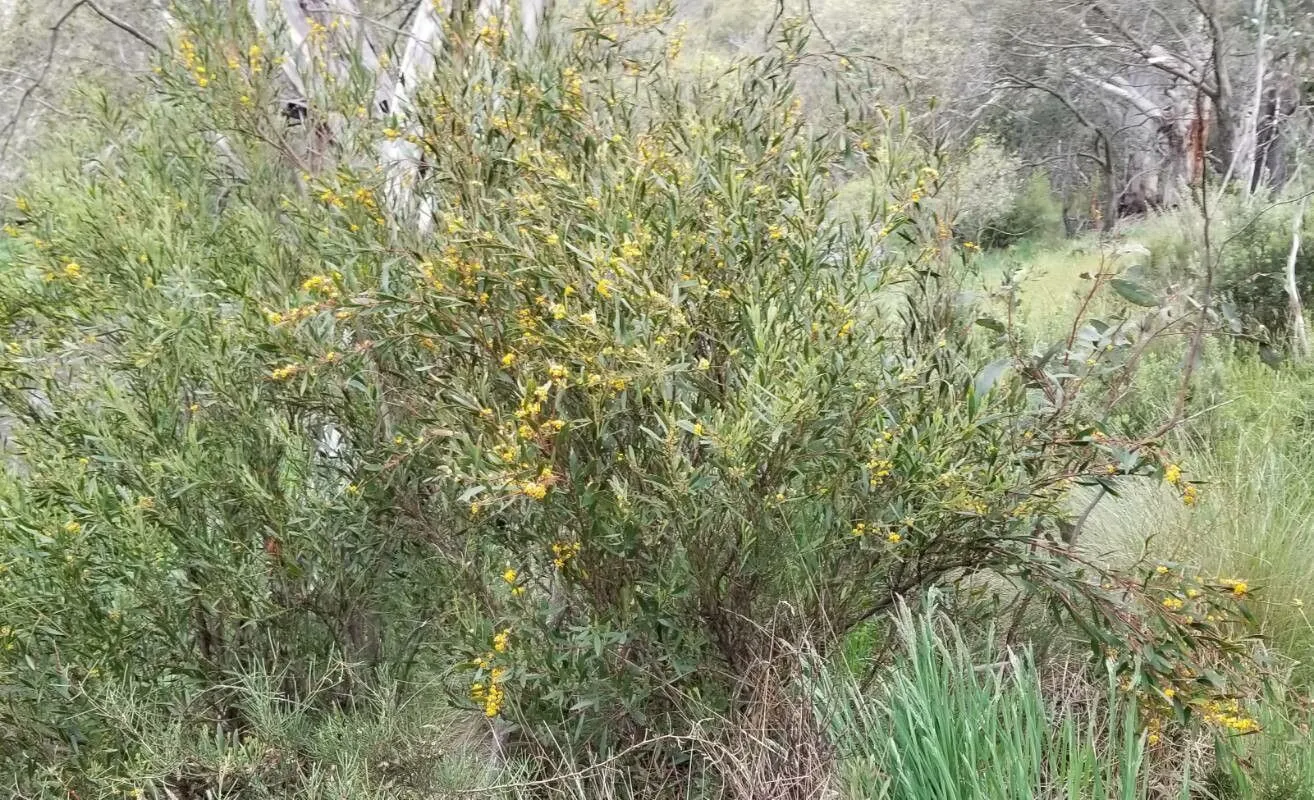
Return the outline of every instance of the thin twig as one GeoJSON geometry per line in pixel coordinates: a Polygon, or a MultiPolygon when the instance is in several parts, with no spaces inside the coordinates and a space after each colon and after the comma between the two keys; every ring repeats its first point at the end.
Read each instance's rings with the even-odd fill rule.
{"type": "Polygon", "coordinates": [[[0,163],[6,157],[16,129],[28,101],[36,90],[43,84],[52,67],[62,25],[80,8],[85,5],[103,19],[132,36],[157,52],[161,52],[161,47],[131,25],[104,11],[91,0],[78,0],[63,13],[50,28],[51,33],[50,42],[44,63],[40,72],[24,92],[16,106],[11,120],[5,125],[4,132],[5,137],[0,149],[0,163]]]}

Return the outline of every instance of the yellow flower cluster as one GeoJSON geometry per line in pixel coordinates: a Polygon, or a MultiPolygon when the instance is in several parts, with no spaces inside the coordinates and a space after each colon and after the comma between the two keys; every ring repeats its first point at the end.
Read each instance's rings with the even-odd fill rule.
{"type": "Polygon", "coordinates": [[[516,584],[519,577],[519,573],[509,565],[503,572],[501,577],[505,582],[511,586],[511,595],[518,596],[524,593],[524,587],[516,584]]]}
{"type": "Polygon", "coordinates": [[[178,58],[186,69],[193,74],[197,86],[203,88],[207,87],[209,82],[206,67],[200,61],[197,55],[195,43],[191,37],[191,32],[185,30],[179,35],[178,44],[178,58]]]}
{"type": "Polygon", "coordinates": [[[306,293],[324,295],[330,297],[337,297],[340,293],[337,287],[337,282],[341,281],[342,277],[341,273],[335,270],[329,274],[314,275],[304,280],[301,287],[306,293]]]}
{"type": "Polygon", "coordinates": [[[969,496],[966,496],[959,499],[957,506],[961,511],[979,516],[986,516],[989,512],[989,506],[981,499],[969,496]]]}
{"type": "Polygon", "coordinates": [[[869,485],[873,488],[879,487],[892,472],[893,466],[892,462],[887,459],[879,458],[873,458],[867,462],[867,468],[870,474],[869,485]]]}
{"type": "Polygon", "coordinates": [[[293,377],[301,371],[301,367],[296,364],[288,364],[275,369],[270,374],[271,379],[277,381],[284,381],[293,377]]]}
{"type": "Polygon", "coordinates": [[[271,310],[265,310],[266,319],[270,325],[277,326],[286,323],[297,323],[308,318],[330,306],[329,304],[313,303],[292,308],[282,312],[271,310]]]}
{"type": "Polygon", "coordinates": [[[1249,591],[1249,587],[1246,581],[1235,579],[1225,579],[1221,581],[1223,586],[1227,587],[1236,598],[1242,598],[1248,595],[1249,591]]]}
{"type": "Polygon", "coordinates": [[[45,271],[44,280],[49,283],[61,279],[73,282],[81,278],[83,271],[81,265],[76,262],[70,261],[64,265],[62,269],[45,271]]]}
{"type": "Polygon", "coordinates": [[[511,628],[504,628],[492,637],[492,651],[474,660],[473,665],[480,673],[487,672],[488,676],[486,684],[483,680],[476,680],[471,687],[471,698],[482,704],[485,715],[490,718],[497,716],[504,704],[506,695],[501,685],[506,677],[506,667],[493,665],[499,655],[504,655],[510,651],[511,628]]]}
{"type": "Polygon", "coordinates": [[[524,495],[536,501],[542,501],[546,496],[548,492],[548,487],[544,482],[538,481],[526,481],[521,483],[520,488],[520,492],[524,495]]]}
{"type": "Polygon", "coordinates": [[[577,556],[580,550],[580,543],[576,542],[553,542],[552,549],[554,555],[553,562],[554,567],[559,570],[564,568],[568,562],[577,556]]]}
{"type": "Polygon", "coordinates": [[[1255,732],[1259,730],[1258,722],[1246,714],[1236,699],[1212,700],[1202,704],[1201,709],[1204,720],[1208,723],[1227,730],[1235,734],[1245,734],[1255,732]]]}
{"type": "MultiPolygon", "coordinates": [[[[481,681],[474,682],[471,687],[471,697],[477,702],[481,703],[486,717],[491,718],[498,715],[505,701],[505,690],[500,686],[505,677],[505,668],[499,667],[493,667],[489,672],[488,684],[481,681]]],[[[482,669],[487,669],[489,664],[489,658],[476,660],[476,666],[482,669]]]]}

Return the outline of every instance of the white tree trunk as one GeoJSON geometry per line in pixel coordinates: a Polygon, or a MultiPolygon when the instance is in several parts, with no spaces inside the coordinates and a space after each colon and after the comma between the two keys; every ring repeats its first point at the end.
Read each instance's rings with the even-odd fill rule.
{"type": "Polygon", "coordinates": [[[1293,352],[1299,358],[1306,358],[1309,354],[1309,345],[1303,312],[1303,308],[1297,284],[1295,267],[1301,244],[1301,238],[1306,201],[1302,199],[1297,206],[1293,220],[1291,245],[1285,271],[1285,284],[1288,300],[1293,352]]]}
{"type": "Polygon", "coordinates": [[[1257,166],[1258,130],[1261,113],[1264,79],[1267,71],[1266,54],[1266,34],[1267,0],[1255,0],[1253,12],[1258,21],[1255,57],[1255,73],[1252,100],[1243,117],[1233,143],[1233,151],[1224,185],[1234,172],[1236,178],[1243,182],[1242,191],[1248,195],[1262,183],[1256,173],[1257,166]]]}
{"type": "MultiPolygon", "coordinates": [[[[383,63],[369,40],[354,0],[248,0],[254,21],[263,34],[272,37],[279,28],[271,15],[270,3],[277,3],[286,23],[283,28],[288,46],[283,68],[299,99],[309,104],[325,83],[347,79],[354,60],[376,79],[374,116],[389,117],[394,134],[378,143],[377,154],[385,175],[385,198],[395,221],[417,225],[423,234],[432,224],[431,203],[423,198],[417,205],[414,188],[419,177],[423,151],[413,140],[423,132],[415,108],[416,92],[432,75],[443,46],[443,12],[440,0],[422,0],[406,35],[406,43],[395,79],[383,63]]],[[[522,0],[520,18],[523,40],[528,47],[537,40],[545,11],[545,0],[522,0]]],[[[506,23],[507,0],[477,0],[476,22],[482,24],[495,14],[506,23]]]]}

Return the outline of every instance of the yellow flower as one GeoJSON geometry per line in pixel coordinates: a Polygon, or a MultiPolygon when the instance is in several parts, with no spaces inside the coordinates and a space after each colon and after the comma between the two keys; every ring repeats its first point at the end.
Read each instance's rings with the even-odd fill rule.
{"type": "Polygon", "coordinates": [[[902,541],[902,536],[896,532],[892,532],[887,535],[887,541],[892,544],[897,544],[902,541]]]}
{"type": "Polygon", "coordinates": [[[69,520],[64,524],[63,529],[70,534],[76,534],[81,531],[82,527],[79,523],[73,520],[69,520]]]}
{"type": "Polygon", "coordinates": [[[1188,506],[1193,506],[1197,504],[1199,500],[1199,492],[1196,486],[1190,485],[1183,490],[1182,499],[1184,504],[1188,506]]]}
{"type": "Polygon", "coordinates": [[[768,227],[768,235],[771,240],[781,240],[784,236],[784,229],[779,225],[773,224],[768,227]]]}
{"type": "Polygon", "coordinates": [[[270,378],[277,381],[284,381],[296,375],[300,370],[299,366],[295,364],[288,364],[273,370],[270,374],[270,378]]]}
{"type": "Polygon", "coordinates": [[[497,716],[500,712],[504,697],[504,691],[499,687],[494,685],[488,688],[485,695],[485,701],[484,712],[487,717],[491,718],[497,716]]]}
{"type": "Polygon", "coordinates": [[[512,631],[508,628],[501,631],[494,636],[492,641],[494,651],[498,653],[505,653],[509,648],[509,638],[512,631]]]}
{"type": "Polygon", "coordinates": [[[532,499],[541,501],[545,498],[549,488],[543,483],[536,481],[527,481],[522,484],[520,489],[521,493],[532,499]]]}
{"type": "Polygon", "coordinates": [[[1182,469],[1177,464],[1170,464],[1165,469],[1164,474],[1164,478],[1168,483],[1176,485],[1180,480],[1182,475],[1182,469]]]}
{"type": "Polygon", "coordinates": [[[308,293],[315,293],[336,294],[336,288],[333,277],[328,275],[313,275],[305,280],[302,285],[302,290],[308,293]]]}
{"type": "Polygon", "coordinates": [[[551,364],[548,371],[550,379],[560,381],[565,380],[569,374],[567,368],[558,364],[551,364]]]}
{"type": "Polygon", "coordinates": [[[605,278],[598,281],[595,288],[595,291],[604,298],[611,298],[613,289],[612,284],[605,278]]]}
{"type": "Polygon", "coordinates": [[[501,359],[501,363],[503,367],[509,367],[514,364],[516,357],[514,353],[507,352],[501,359]]]}
{"type": "Polygon", "coordinates": [[[566,306],[560,303],[556,303],[551,306],[551,312],[554,319],[559,320],[563,320],[567,317],[568,313],[566,306]]]}
{"type": "Polygon", "coordinates": [[[1248,584],[1243,581],[1229,581],[1230,587],[1233,595],[1237,597],[1243,597],[1247,595],[1249,590],[1248,584]]]}
{"type": "Polygon", "coordinates": [[[698,422],[693,425],[692,431],[694,435],[700,437],[704,435],[705,429],[701,422],[698,422]]]}
{"type": "Polygon", "coordinates": [[[1169,611],[1178,611],[1182,609],[1184,605],[1183,601],[1174,597],[1167,597],[1162,602],[1162,606],[1169,611]]]}
{"type": "Polygon", "coordinates": [[[1168,574],[1169,568],[1163,565],[1156,566],[1156,574],[1163,575],[1168,574]]]}
{"type": "Polygon", "coordinates": [[[502,574],[503,580],[509,584],[514,584],[517,578],[518,574],[516,570],[510,567],[508,567],[502,574]]]}

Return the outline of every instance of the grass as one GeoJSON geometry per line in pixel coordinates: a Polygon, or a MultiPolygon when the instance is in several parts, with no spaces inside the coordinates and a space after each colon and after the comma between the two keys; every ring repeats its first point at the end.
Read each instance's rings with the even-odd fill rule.
{"type": "Polygon", "coordinates": [[[988,647],[984,658],[971,650],[957,626],[932,610],[914,617],[904,608],[896,624],[902,652],[895,667],[882,677],[871,699],[858,690],[854,680],[822,670],[814,690],[840,755],[843,797],[901,800],[1140,800],[1151,797],[1189,796],[1192,761],[1178,759],[1166,770],[1151,761],[1147,732],[1134,704],[1123,701],[1112,682],[1102,688],[1081,680],[1070,681],[1063,692],[1048,693],[1028,650],[1008,651],[988,647]]]}
{"type": "MultiPolygon", "coordinates": [[[[1175,492],[1148,481],[1127,484],[1119,497],[1105,499],[1091,518],[1085,539],[1092,550],[1114,561],[1138,558],[1148,541],[1152,554],[1190,566],[1206,576],[1244,579],[1258,591],[1254,610],[1274,650],[1294,662],[1294,673],[1303,686],[1314,677],[1314,622],[1304,605],[1314,584],[1314,450],[1306,444],[1314,432],[1314,368],[1291,363],[1276,371],[1251,356],[1236,354],[1214,341],[1199,371],[1190,409],[1193,418],[1165,442],[1190,479],[1198,482],[1204,499],[1195,512],[1183,508],[1175,492]]],[[[1183,219],[1168,215],[1128,228],[1114,243],[1102,244],[1093,237],[1054,243],[1022,242],[1012,248],[983,255],[978,264],[982,281],[990,287],[1012,273],[1020,288],[1022,323],[1027,335],[1043,341],[1061,334],[1088,285],[1080,275],[1094,273],[1123,243],[1141,243],[1160,261],[1181,250],[1188,235],[1183,219]]],[[[1181,367],[1179,353],[1159,352],[1144,364],[1131,411],[1143,419],[1165,420],[1173,403],[1181,367]]]]}

